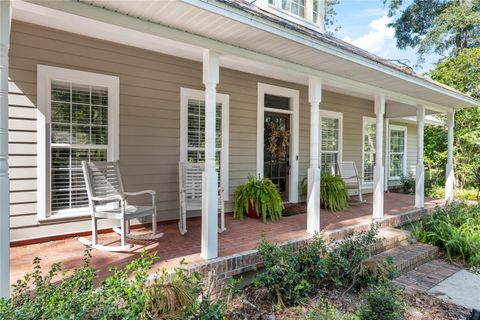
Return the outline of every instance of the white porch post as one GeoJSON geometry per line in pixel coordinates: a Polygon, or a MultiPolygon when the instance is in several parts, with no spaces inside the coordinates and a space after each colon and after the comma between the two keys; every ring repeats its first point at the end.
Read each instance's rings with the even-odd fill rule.
{"type": "Polygon", "coordinates": [[[418,105],[416,119],[417,117],[417,140],[417,160],[416,171],[415,204],[415,208],[424,208],[424,179],[425,175],[424,164],[424,129],[425,111],[425,107],[422,105],[418,105]]]}
{"type": "Polygon", "coordinates": [[[10,223],[9,200],[9,185],[8,162],[8,75],[9,71],[8,56],[10,37],[11,15],[11,9],[9,0],[2,0],[0,3],[0,298],[9,298],[10,280],[10,223]]]}
{"type": "Polygon", "coordinates": [[[375,100],[376,128],[376,161],[374,169],[373,201],[373,218],[375,219],[382,218],[384,213],[384,177],[383,154],[383,147],[384,125],[385,103],[385,95],[375,95],[375,100]]]}
{"type": "Polygon", "coordinates": [[[445,201],[452,201],[454,198],[454,172],[453,155],[454,133],[454,112],[447,112],[447,116],[448,138],[448,147],[447,162],[446,169],[445,192],[445,201]]]}
{"type": "Polygon", "coordinates": [[[215,167],[216,129],[216,87],[219,81],[219,54],[206,49],[203,54],[203,82],[205,86],[205,170],[203,174],[202,197],[202,218],[201,257],[205,259],[210,259],[218,256],[218,174],[215,167]]]}
{"type": "Polygon", "coordinates": [[[319,157],[319,129],[320,125],[319,112],[319,106],[322,96],[322,85],[320,79],[311,77],[309,80],[309,86],[308,91],[311,110],[310,129],[310,166],[308,170],[307,219],[307,232],[311,234],[316,232],[320,232],[320,180],[319,157]]]}

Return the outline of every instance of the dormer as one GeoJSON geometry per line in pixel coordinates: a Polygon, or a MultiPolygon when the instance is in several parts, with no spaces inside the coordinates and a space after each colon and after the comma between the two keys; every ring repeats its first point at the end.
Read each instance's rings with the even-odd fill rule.
{"type": "Polygon", "coordinates": [[[325,0],[257,0],[256,2],[258,7],[273,14],[297,24],[321,32],[325,32],[325,0]]]}

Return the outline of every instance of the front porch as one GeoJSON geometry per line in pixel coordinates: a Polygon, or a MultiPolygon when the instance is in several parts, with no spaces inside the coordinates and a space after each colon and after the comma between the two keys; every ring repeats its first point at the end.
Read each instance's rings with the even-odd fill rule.
{"type": "MultiPolygon", "coordinates": [[[[93,259],[92,266],[100,270],[99,275],[101,280],[108,272],[108,267],[114,266],[121,267],[136,259],[143,250],[156,254],[160,258],[152,270],[177,266],[179,261],[183,259],[192,267],[200,268],[205,267],[218,269],[219,264],[228,260],[236,260],[236,265],[226,263],[217,271],[227,276],[238,274],[250,270],[257,262],[254,250],[257,246],[264,231],[268,240],[277,243],[291,242],[295,244],[310,237],[305,228],[307,221],[306,206],[305,213],[284,217],[280,222],[264,224],[257,220],[246,218],[242,221],[234,220],[231,214],[226,214],[226,223],[227,231],[219,235],[218,243],[219,259],[205,260],[200,257],[201,245],[201,221],[199,217],[189,219],[189,232],[184,236],[179,235],[177,222],[164,222],[159,225],[159,231],[165,233],[164,237],[157,242],[137,241],[131,251],[119,253],[92,251],[93,259]]],[[[84,247],[75,237],[66,239],[28,245],[17,246],[11,248],[11,284],[22,278],[24,274],[32,270],[32,260],[36,255],[42,259],[42,266],[48,267],[57,262],[61,262],[63,269],[71,269],[81,266],[84,247]]],[[[363,228],[371,222],[372,212],[372,194],[366,195],[367,204],[351,205],[348,209],[339,212],[321,211],[321,229],[325,234],[327,238],[338,238],[348,230],[358,230],[363,228]]],[[[385,215],[380,221],[382,225],[398,226],[415,219],[422,214],[423,210],[415,208],[415,196],[389,192],[385,194],[385,215]]],[[[100,242],[113,245],[118,244],[119,238],[117,234],[112,232],[99,235],[100,242]]],[[[443,204],[444,200],[425,199],[425,210],[430,210],[436,206],[443,204]]],[[[136,232],[147,232],[149,228],[137,229],[136,232]]]]}

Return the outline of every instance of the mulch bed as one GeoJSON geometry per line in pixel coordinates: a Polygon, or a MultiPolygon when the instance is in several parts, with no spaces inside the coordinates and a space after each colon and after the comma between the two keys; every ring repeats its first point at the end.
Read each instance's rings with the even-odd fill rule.
{"type": "MultiPolygon", "coordinates": [[[[266,291],[264,290],[258,290],[251,286],[248,286],[240,297],[234,299],[230,305],[228,319],[237,320],[258,320],[303,319],[308,310],[315,307],[319,298],[325,299],[332,302],[340,311],[347,313],[354,313],[360,306],[362,301],[361,294],[357,292],[348,292],[344,294],[343,290],[333,289],[325,289],[319,292],[317,297],[300,306],[288,308],[280,308],[272,303],[266,291]]],[[[402,292],[403,300],[407,306],[406,320],[452,320],[465,319],[468,315],[470,311],[465,308],[443,301],[425,293],[415,292],[402,292]]]]}

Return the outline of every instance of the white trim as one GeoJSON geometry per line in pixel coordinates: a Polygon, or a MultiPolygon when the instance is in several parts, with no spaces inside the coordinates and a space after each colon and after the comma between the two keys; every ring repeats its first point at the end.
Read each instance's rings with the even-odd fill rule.
{"type": "MultiPolygon", "coordinates": [[[[365,178],[365,138],[365,126],[368,125],[376,124],[376,118],[372,117],[364,116],[362,118],[362,134],[361,139],[362,151],[361,176],[365,178]]],[[[362,181],[362,186],[368,187],[369,186],[373,186],[373,175],[372,177],[372,181],[370,182],[365,182],[364,178],[362,181]]],[[[376,146],[375,144],[375,153],[376,151],[376,146]]],[[[376,132],[376,128],[375,126],[375,130],[376,132]]]]}
{"type": "MultiPolygon", "coordinates": [[[[289,202],[294,203],[298,202],[298,186],[299,164],[299,91],[293,89],[262,83],[258,83],[257,90],[257,161],[257,173],[260,177],[264,177],[264,117],[265,111],[272,110],[269,108],[264,108],[264,95],[267,94],[290,98],[291,117],[290,154],[290,161],[291,167],[289,177],[289,202]]],[[[272,112],[283,113],[286,113],[279,110],[275,109],[272,112]]]]}
{"type": "MultiPolygon", "coordinates": [[[[407,137],[408,132],[406,126],[393,125],[389,125],[388,130],[388,163],[390,167],[391,160],[391,134],[392,130],[397,131],[403,131],[404,133],[404,148],[403,167],[403,175],[407,175],[407,161],[408,153],[407,155],[408,150],[407,145],[408,135],[407,137]]],[[[401,176],[391,176],[390,168],[388,170],[388,174],[389,180],[399,180],[401,176]]]]}
{"type": "MultiPolygon", "coordinates": [[[[37,176],[37,220],[42,221],[47,220],[52,217],[50,207],[50,118],[51,96],[51,83],[53,80],[77,83],[93,86],[100,86],[108,88],[108,138],[109,142],[107,152],[107,160],[111,161],[115,161],[119,159],[119,77],[64,68],[42,65],[37,65],[37,176]]],[[[62,216],[63,212],[55,219],[66,217],[66,219],[76,216],[76,214],[62,216]]],[[[78,208],[71,211],[78,212],[78,208]]]]}
{"type": "MultiPolygon", "coordinates": [[[[216,98],[217,103],[221,103],[222,107],[222,137],[221,160],[221,170],[220,174],[221,180],[221,185],[224,189],[225,195],[225,200],[228,201],[229,195],[229,95],[217,93],[216,98]]],[[[181,88],[180,93],[180,162],[187,162],[187,136],[186,132],[187,124],[187,115],[188,99],[196,99],[205,101],[205,90],[200,90],[185,88],[181,88]]]]}
{"type": "Polygon", "coordinates": [[[322,145],[322,118],[338,119],[339,124],[338,131],[338,161],[342,162],[343,156],[343,113],[334,111],[326,110],[320,108],[319,117],[320,115],[319,126],[319,166],[321,170],[322,164],[322,152],[323,154],[322,145]]]}

